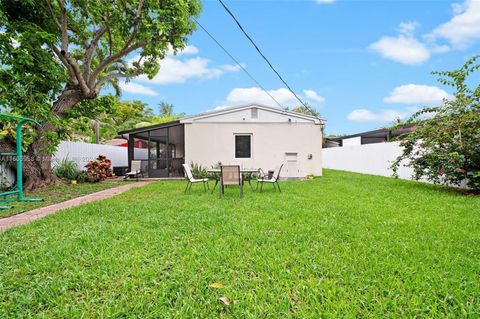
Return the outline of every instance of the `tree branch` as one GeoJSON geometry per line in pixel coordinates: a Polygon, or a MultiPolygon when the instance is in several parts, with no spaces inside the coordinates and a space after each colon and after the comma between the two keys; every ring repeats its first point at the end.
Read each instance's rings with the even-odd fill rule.
{"type": "Polygon", "coordinates": [[[117,53],[108,57],[105,59],[100,63],[92,74],[90,78],[88,83],[89,87],[93,87],[99,74],[107,67],[111,64],[132,52],[146,45],[146,42],[141,42],[143,43],[139,43],[126,47],[117,53]]]}
{"type": "Polygon", "coordinates": [[[102,26],[101,28],[96,31],[93,35],[93,36],[92,40],[84,54],[83,71],[83,77],[86,82],[88,82],[88,80],[91,62],[96,50],[97,49],[100,38],[104,35],[107,30],[107,26],[102,26]]]}
{"type": "Polygon", "coordinates": [[[76,60],[72,59],[68,52],[63,52],[64,51],[61,52],[68,64],[72,67],[73,71],[74,74],[77,80],[81,90],[84,95],[87,96],[89,95],[91,91],[87,85],[86,81],[85,80],[82,76],[81,71],[78,65],[75,61],[76,60]]]}
{"type": "Polygon", "coordinates": [[[144,0],[140,0],[137,8],[137,12],[136,15],[134,19],[134,25],[133,30],[129,38],[126,43],[126,47],[130,45],[136,35],[139,23],[142,13],[142,9],[144,0]]]}
{"type": "Polygon", "coordinates": [[[60,60],[62,63],[67,69],[72,80],[75,80],[74,84],[78,84],[78,82],[76,79],[76,77],[73,69],[69,64],[65,58],[57,47],[53,45],[49,45],[50,48],[60,60]]]}
{"type": "Polygon", "coordinates": [[[47,6],[53,19],[61,31],[62,27],[52,8],[50,0],[46,0],[47,6]]]}
{"type": "Polygon", "coordinates": [[[106,19],[103,19],[104,22],[106,26],[108,34],[109,42],[109,55],[112,55],[112,41],[113,43],[112,38],[111,31],[106,19]]]}
{"type": "Polygon", "coordinates": [[[112,73],[105,76],[100,79],[99,80],[96,84],[95,87],[99,92],[100,90],[104,84],[116,78],[126,77],[125,78],[135,77],[143,73],[141,70],[136,70],[138,71],[131,73],[133,74],[128,74],[121,72],[112,73]]]}
{"type": "Polygon", "coordinates": [[[68,50],[68,46],[67,17],[67,11],[66,9],[63,1],[59,0],[61,15],[60,24],[60,29],[62,33],[61,42],[61,47],[62,51],[67,52],[68,50]]]}
{"type": "MultiPolygon", "coordinates": [[[[61,40],[61,50],[58,50],[55,45],[48,45],[52,50],[67,68],[69,73],[69,78],[74,84],[78,84],[82,92],[85,96],[89,95],[91,91],[88,87],[84,78],[83,78],[79,67],[75,60],[71,58],[70,54],[68,53],[67,12],[65,5],[63,0],[57,0],[60,6],[61,14],[60,23],[56,18],[53,10],[51,6],[50,0],[47,0],[47,4],[51,12],[54,19],[59,25],[60,29],[62,33],[61,40]]],[[[98,39],[97,42],[98,45],[98,39]]]]}

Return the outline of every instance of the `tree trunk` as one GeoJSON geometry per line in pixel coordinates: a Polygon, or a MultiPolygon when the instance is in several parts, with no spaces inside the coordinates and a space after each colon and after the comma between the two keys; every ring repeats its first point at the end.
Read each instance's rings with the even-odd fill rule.
{"type": "MultiPolygon", "coordinates": [[[[46,122],[37,127],[36,135],[32,143],[24,153],[23,162],[22,160],[23,168],[24,189],[31,190],[40,188],[60,182],[60,180],[54,173],[52,166],[52,154],[47,151],[51,142],[45,137],[47,133],[58,132],[58,128],[51,122],[46,122]]],[[[80,101],[85,98],[78,87],[74,87],[67,85],[64,91],[53,105],[52,112],[60,117],[64,116],[65,111],[75,106],[80,101]]],[[[15,152],[15,144],[11,141],[0,141],[0,149],[4,152],[15,152]]],[[[11,160],[6,162],[7,166],[16,169],[16,160],[11,160]]]]}
{"type": "MultiPolygon", "coordinates": [[[[24,189],[30,190],[32,189],[44,187],[44,186],[58,182],[58,180],[52,171],[51,167],[47,167],[47,161],[35,160],[35,156],[29,151],[23,153],[22,169],[24,189]],[[39,164],[44,165],[41,168],[39,164]]],[[[0,142],[0,148],[1,152],[16,153],[16,145],[14,141],[8,140],[4,140],[0,142]]],[[[16,156],[8,156],[4,162],[5,165],[16,173],[17,167],[17,160],[16,156]]],[[[47,158],[52,156],[47,154],[47,158]]]]}
{"type": "Polygon", "coordinates": [[[37,152],[30,147],[24,154],[23,167],[24,189],[31,190],[41,188],[58,183],[61,181],[55,174],[51,166],[52,160],[52,154],[45,152],[37,152]]]}

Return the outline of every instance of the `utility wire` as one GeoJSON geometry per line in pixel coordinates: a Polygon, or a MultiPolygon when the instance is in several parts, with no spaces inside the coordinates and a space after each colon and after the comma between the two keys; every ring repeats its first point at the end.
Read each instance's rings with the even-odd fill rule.
{"type": "Polygon", "coordinates": [[[311,112],[313,112],[310,107],[299,98],[299,97],[279,73],[273,66],[271,62],[268,59],[262,52],[254,41],[245,30],[238,20],[232,12],[225,4],[222,0],[219,0],[219,1],[228,14],[231,16],[238,26],[243,33],[252,44],[255,48],[256,50],[266,62],[273,71],[295,97],[299,102],[311,112]]]}
{"type": "Polygon", "coordinates": [[[239,67],[266,93],[280,108],[284,109],[284,108],[267,90],[254,78],[238,60],[231,54],[229,52],[208,30],[193,17],[192,16],[193,21],[215,42],[239,67]]]}

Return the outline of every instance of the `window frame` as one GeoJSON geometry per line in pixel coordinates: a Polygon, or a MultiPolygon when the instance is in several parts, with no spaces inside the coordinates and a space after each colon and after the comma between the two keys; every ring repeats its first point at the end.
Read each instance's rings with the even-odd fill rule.
{"type": "Polygon", "coordinates": [[[237,159],[251,159],[253,156],[253,143],[252,138],[253,140],[253,134],[251,133],[234,133],[234,158],[237,159]],[[237,157],[237,136],[248,136],[250,139],[250,156],[248,157],[237,157]]]}

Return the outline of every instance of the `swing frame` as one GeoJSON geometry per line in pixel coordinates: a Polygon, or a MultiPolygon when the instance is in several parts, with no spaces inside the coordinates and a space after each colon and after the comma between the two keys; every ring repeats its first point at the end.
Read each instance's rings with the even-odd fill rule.
{"type": "MultiPolygon", "coordinates": [[[[0,118],[8,118],[18,120],[16,127],[16,152],[10,153],[0,153],[0,156],[16,156],[16,160],[17,178],[16,184],[12,190],[0,193],[0,198],[3,197],[3,199],[0,199],[0,203],[7,203],[15,201],[15,200],[11,198],[7,198],[7,196],[17,194],[17,202],[40,202],[44,199],[36,198],[25,198],[23,192],[23,154],[22,150],[23,138],[22,129],[24,123],[31,122],[37,125],[41,125],[36,121],[29,118],[7,114],[0,114],[0,118]]],[[[0,210],[10,209],[14,206],[0,206],[0,210]]]]}

